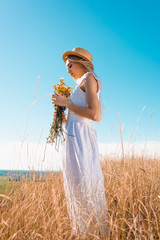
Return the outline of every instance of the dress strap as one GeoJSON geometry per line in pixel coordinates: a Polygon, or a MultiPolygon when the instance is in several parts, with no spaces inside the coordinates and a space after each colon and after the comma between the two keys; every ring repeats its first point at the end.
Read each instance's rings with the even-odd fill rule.
{"type": "Polygon", "coordinates": [[[89,75],[90,75],[94,76],[98,83],[98,91],[99,93],[102,89],[102,82],[97,76],[94,72],[89,72],[85,73],[79,80],[78,78],[78,84],[79,84],[89,75]]]}

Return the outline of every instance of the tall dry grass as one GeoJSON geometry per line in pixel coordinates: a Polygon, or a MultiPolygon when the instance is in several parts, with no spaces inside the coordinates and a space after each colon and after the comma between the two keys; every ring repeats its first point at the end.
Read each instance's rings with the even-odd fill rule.
{"type": "MultiPolygon", "coordinates": [[[[108,208],[108,216],[107,221],[110,231],[107,239],[117,240],[120,239],[137,239],[160,239],[160,159],[154,159],[134,158],[128,159],[126,158],[122,161],[105,159],[102,164],[103,175],[104,175],[105,190],[108,208]]],[[[11,194],[1,196],[0,211],[0,240],[23,239],[35,239],[56,240],[65,239],[70,240],[79,238],[72,235],[67,210],[63,184],[63,178],[62,174],[56,174],[50,173],[44,178],[42,177],[36,182],[36,176],[31,180],[27,179],[21,183],[20,187],[11,194]]],[[[86,239],[100,239],[99,236],[94,234],[94,236],[86,239]]]]}

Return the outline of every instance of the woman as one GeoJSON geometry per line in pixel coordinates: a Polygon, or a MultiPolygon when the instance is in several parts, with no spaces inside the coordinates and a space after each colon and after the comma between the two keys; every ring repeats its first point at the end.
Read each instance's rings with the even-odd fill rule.
{"type": "Polygon", "coordinates": [[[96,131],[92,125],[93,121],[100,121],[101,117],[100,93],[101,89],[101,82],[94,72],[94,67],[92,63],[92,55],[86,50],[82,48],[74,48],[72,51],[68,51],[63,54],[63,59],[70,75],[77,84],[75,89],[68,100],[63,96],[56,93],[52,95],[53,103],[58,105],[68,107],[68,116],[63,118],[63,122],[65,125],[65,138],[66,140],[63,144],[63,171],[64,185],[67,203],[67,207],[71,223],[72,231],[76,236],[86,237],[90,235],[95,231],[102,235],[107,234],[108,228],[106,224],[106,216],[107,208],[104,190],[104,182],[99,159],[99,154],[96,131]]]}

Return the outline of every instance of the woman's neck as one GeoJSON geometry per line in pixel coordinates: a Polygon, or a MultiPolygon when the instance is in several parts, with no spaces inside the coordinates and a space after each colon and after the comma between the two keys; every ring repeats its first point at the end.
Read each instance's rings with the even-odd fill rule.
{"type": "Polygon", "coordinates": [[[78,78],[77,79],[81,78],[84,74],[88,72],[86,69],[85,71],[84,71],[81,73],[80,73],[78,78]]]}

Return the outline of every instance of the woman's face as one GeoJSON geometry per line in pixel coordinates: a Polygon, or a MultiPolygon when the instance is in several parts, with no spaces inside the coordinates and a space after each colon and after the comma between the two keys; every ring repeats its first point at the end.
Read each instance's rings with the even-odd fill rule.
{"type": "Polygon", "coordinates": [[[86,72],[85,69],[82,64],[78,63],[79,62],[74,62],[67,60],[66,63],[68,73],[70,74],[73,79],[77,79],[79,78],[86,72]]]}

